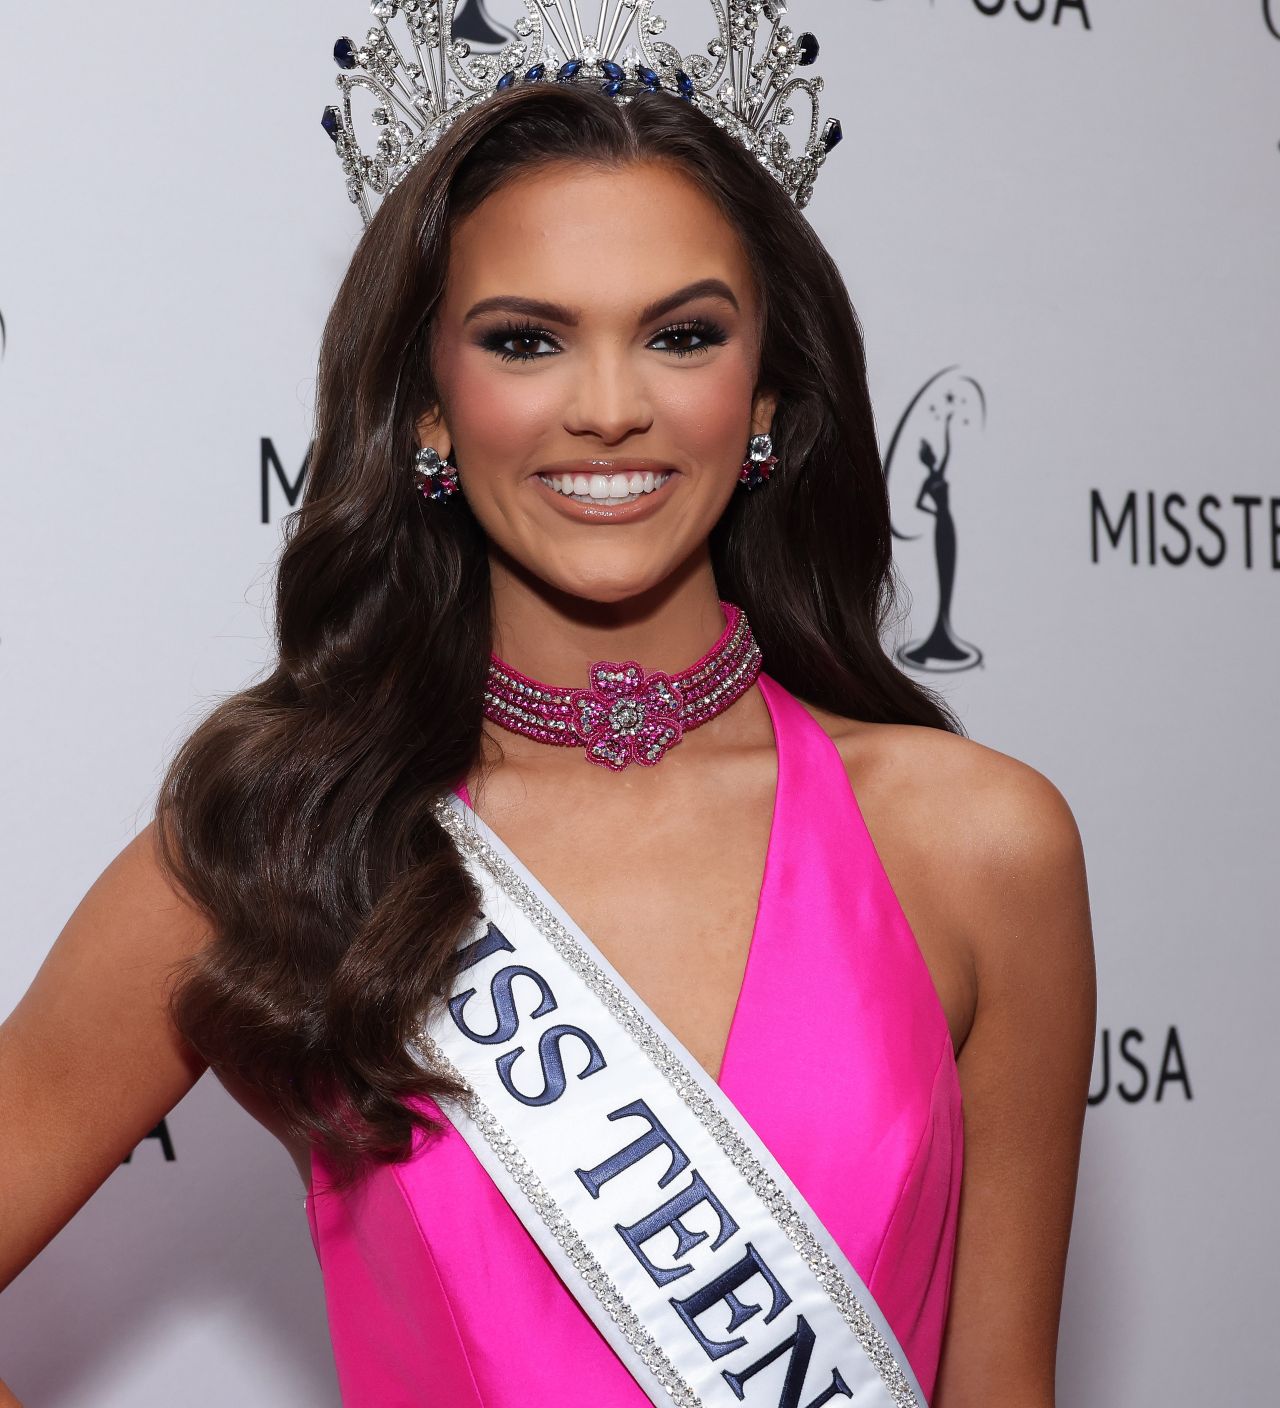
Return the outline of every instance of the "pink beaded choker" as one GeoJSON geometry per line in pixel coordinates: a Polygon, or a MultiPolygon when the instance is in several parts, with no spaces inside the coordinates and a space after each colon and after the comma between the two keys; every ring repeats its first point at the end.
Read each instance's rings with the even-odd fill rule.
{"type": "Polygon", "coordinates": [[[645,671],[636,661],[599,661],[590,665],[588,689],[553,687],[521,674],[492,653],[483,709],[486,717],[509,730],[551,745],[583,747],[588,760],[618,771],[636,762],[652,766],[689,731],[724,711],[752,686],[761,670],[761,654],[743,611],[732,603],[720,601],[727,625],[717,643],[691,667],[677,674],[645,671]]]}

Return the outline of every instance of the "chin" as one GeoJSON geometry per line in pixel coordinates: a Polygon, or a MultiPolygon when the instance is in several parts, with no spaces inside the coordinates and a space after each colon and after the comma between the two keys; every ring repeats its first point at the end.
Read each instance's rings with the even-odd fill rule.
{"type": "Polygon", "coordinates": [[[615,554],[604,554],[604,561],[576,564],[564,561],[557,564],[561,569],[551,578],[542,578],[557,591],[578,599],[603,604],[612,604],[631,600],[657,588],[674,573],[679,565],[678,561],[619,563],[615,554]]]}

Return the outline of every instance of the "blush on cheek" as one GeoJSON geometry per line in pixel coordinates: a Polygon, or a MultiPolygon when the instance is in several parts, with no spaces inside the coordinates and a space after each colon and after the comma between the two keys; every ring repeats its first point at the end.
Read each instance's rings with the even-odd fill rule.
{"type": "Polygon", "coordinates": [[[661,413],[666,423],[662,439],[679,447],[689,465],[710,467],[737,461],[745,454],[749,435],[749,420],[754,382],[752,371],[736,360],[726,357],[697,378],[688,378],[679,395],[670,397],[654,413],[661,413]]]}
{"type": "Polygon", "coordinates": [[[535,464],[538,447],[553,444],[563,435],[561,407],[544,379],[504,376],[493,371],[502,365],[485,350],[464,348],[451,369],[449,383],[450,430],[461,450],[459,457],[473,489],[481,487],[479,479],[511,478],[535,464]]]}

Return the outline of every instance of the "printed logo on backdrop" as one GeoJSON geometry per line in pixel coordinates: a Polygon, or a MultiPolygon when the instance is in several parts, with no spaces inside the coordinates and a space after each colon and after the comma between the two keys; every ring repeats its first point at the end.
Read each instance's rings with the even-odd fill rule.
{"type": "Polygon", "coordinates": [[[289,508],[295,507],[301,497],[313,444],[308,444],[304,457],[295,477],[291,479],[270,437],[262,437],[260,441],[260,476],[261,522],[265,524],[271,522],[271,489],[274,482],[282,489],[289,508]]]}
{"type": "Polygon", "coordinates": [[[1086,31],[1092,28],[1085,0],[972,0],[973,7],[982,15],[994,17],[1008,13],[1016,15],[1028,22],[1050,21],[1053,26],[1060,26],[1065,16],[1074,16],[1086,31]]]}
{"type": "Polygon", "coordinates": [[[1111,1030],[1104,1028],[1099,1031],[1094,1073],[1088,1097],[1088,1105],[1093,1106],[1116,1097],[1130,1104],[1146,1101],[1161,1102],[1171,1086],[1173,1095],[1191,1101],[1193,1096],[1185,1060],[1176,1026],[1170,1026],[1165,1034],[1154,1039],[1154,1045],[1149,1045],[1143,1032],[1136,1028],[1127,1028],[1119,1035],[1113,1064],[1111,1030]]]}
{"type": "MultiPolygon", "coordinates": [[[[991,18],[1007,15],[1015,15],[1029,24],[1044,21],[1054,26],[1061,26],[1065,17],[1074,16],[1084,30],[1092,31],[1086,0],[970,0],[971,7],[981,15],[991,18]]],[[[1280,0],[1264,0],[1264,4],[1280,3],[1280,0]]]]}
{"type": "Polygon", "coordinates": [[[1280,497],[1238,493],[1228,497],[1206,492],[1193,500],[1178,492],[1103,490],[1092,488],[1089,503],[1091,563],[1118,560],[1132,566],[1242,567],[1246,570],[1280,571],[1280,497]]]}
{"type": "MultiPolygon", "coordinates": [[[[162,1119],[144,1138],[144,1143],[148,1140],[156,1140],[160,1145],[166,1162],[176,1161],[176,1154],[168,1128],[166,1120],[162,1119]]],[[[129,1164],[136,1149],[142,1147],[141,1144],[124,1156],[121,1164],[129,1164]]]]}
{"type": "Polygon", "coordinates": [[[892,535],[899,542],[918,545],[896,554],[912,588],[913,603],[920,598],[927,583],[936,589],[936,608],[929,630],[895,650],[895,658],[905,667],[930,672],[956,672],[976,667],[983,659],[981,648],[958,635],[951,618],[958,574],[960,537],[952,494],[957,465],[961,486],[972,471],[974,433],[986,426],[986,396],[978,382],[953,365],[932,376],[913,396],[896,426],[883,463],[889,493],[892,535]]]}

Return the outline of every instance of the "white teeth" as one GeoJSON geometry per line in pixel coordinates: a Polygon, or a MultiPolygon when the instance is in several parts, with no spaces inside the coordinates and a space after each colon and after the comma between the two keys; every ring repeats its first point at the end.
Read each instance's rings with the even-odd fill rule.
{"type": "Polygon", "coordinates": [[[662,486],[670,476],[669,470],[658,473],[637,471],[632,473],[543,476],[545,482],[557,492],[566,496],[596,502],[615,504],[631,501],[662,486]]]}

